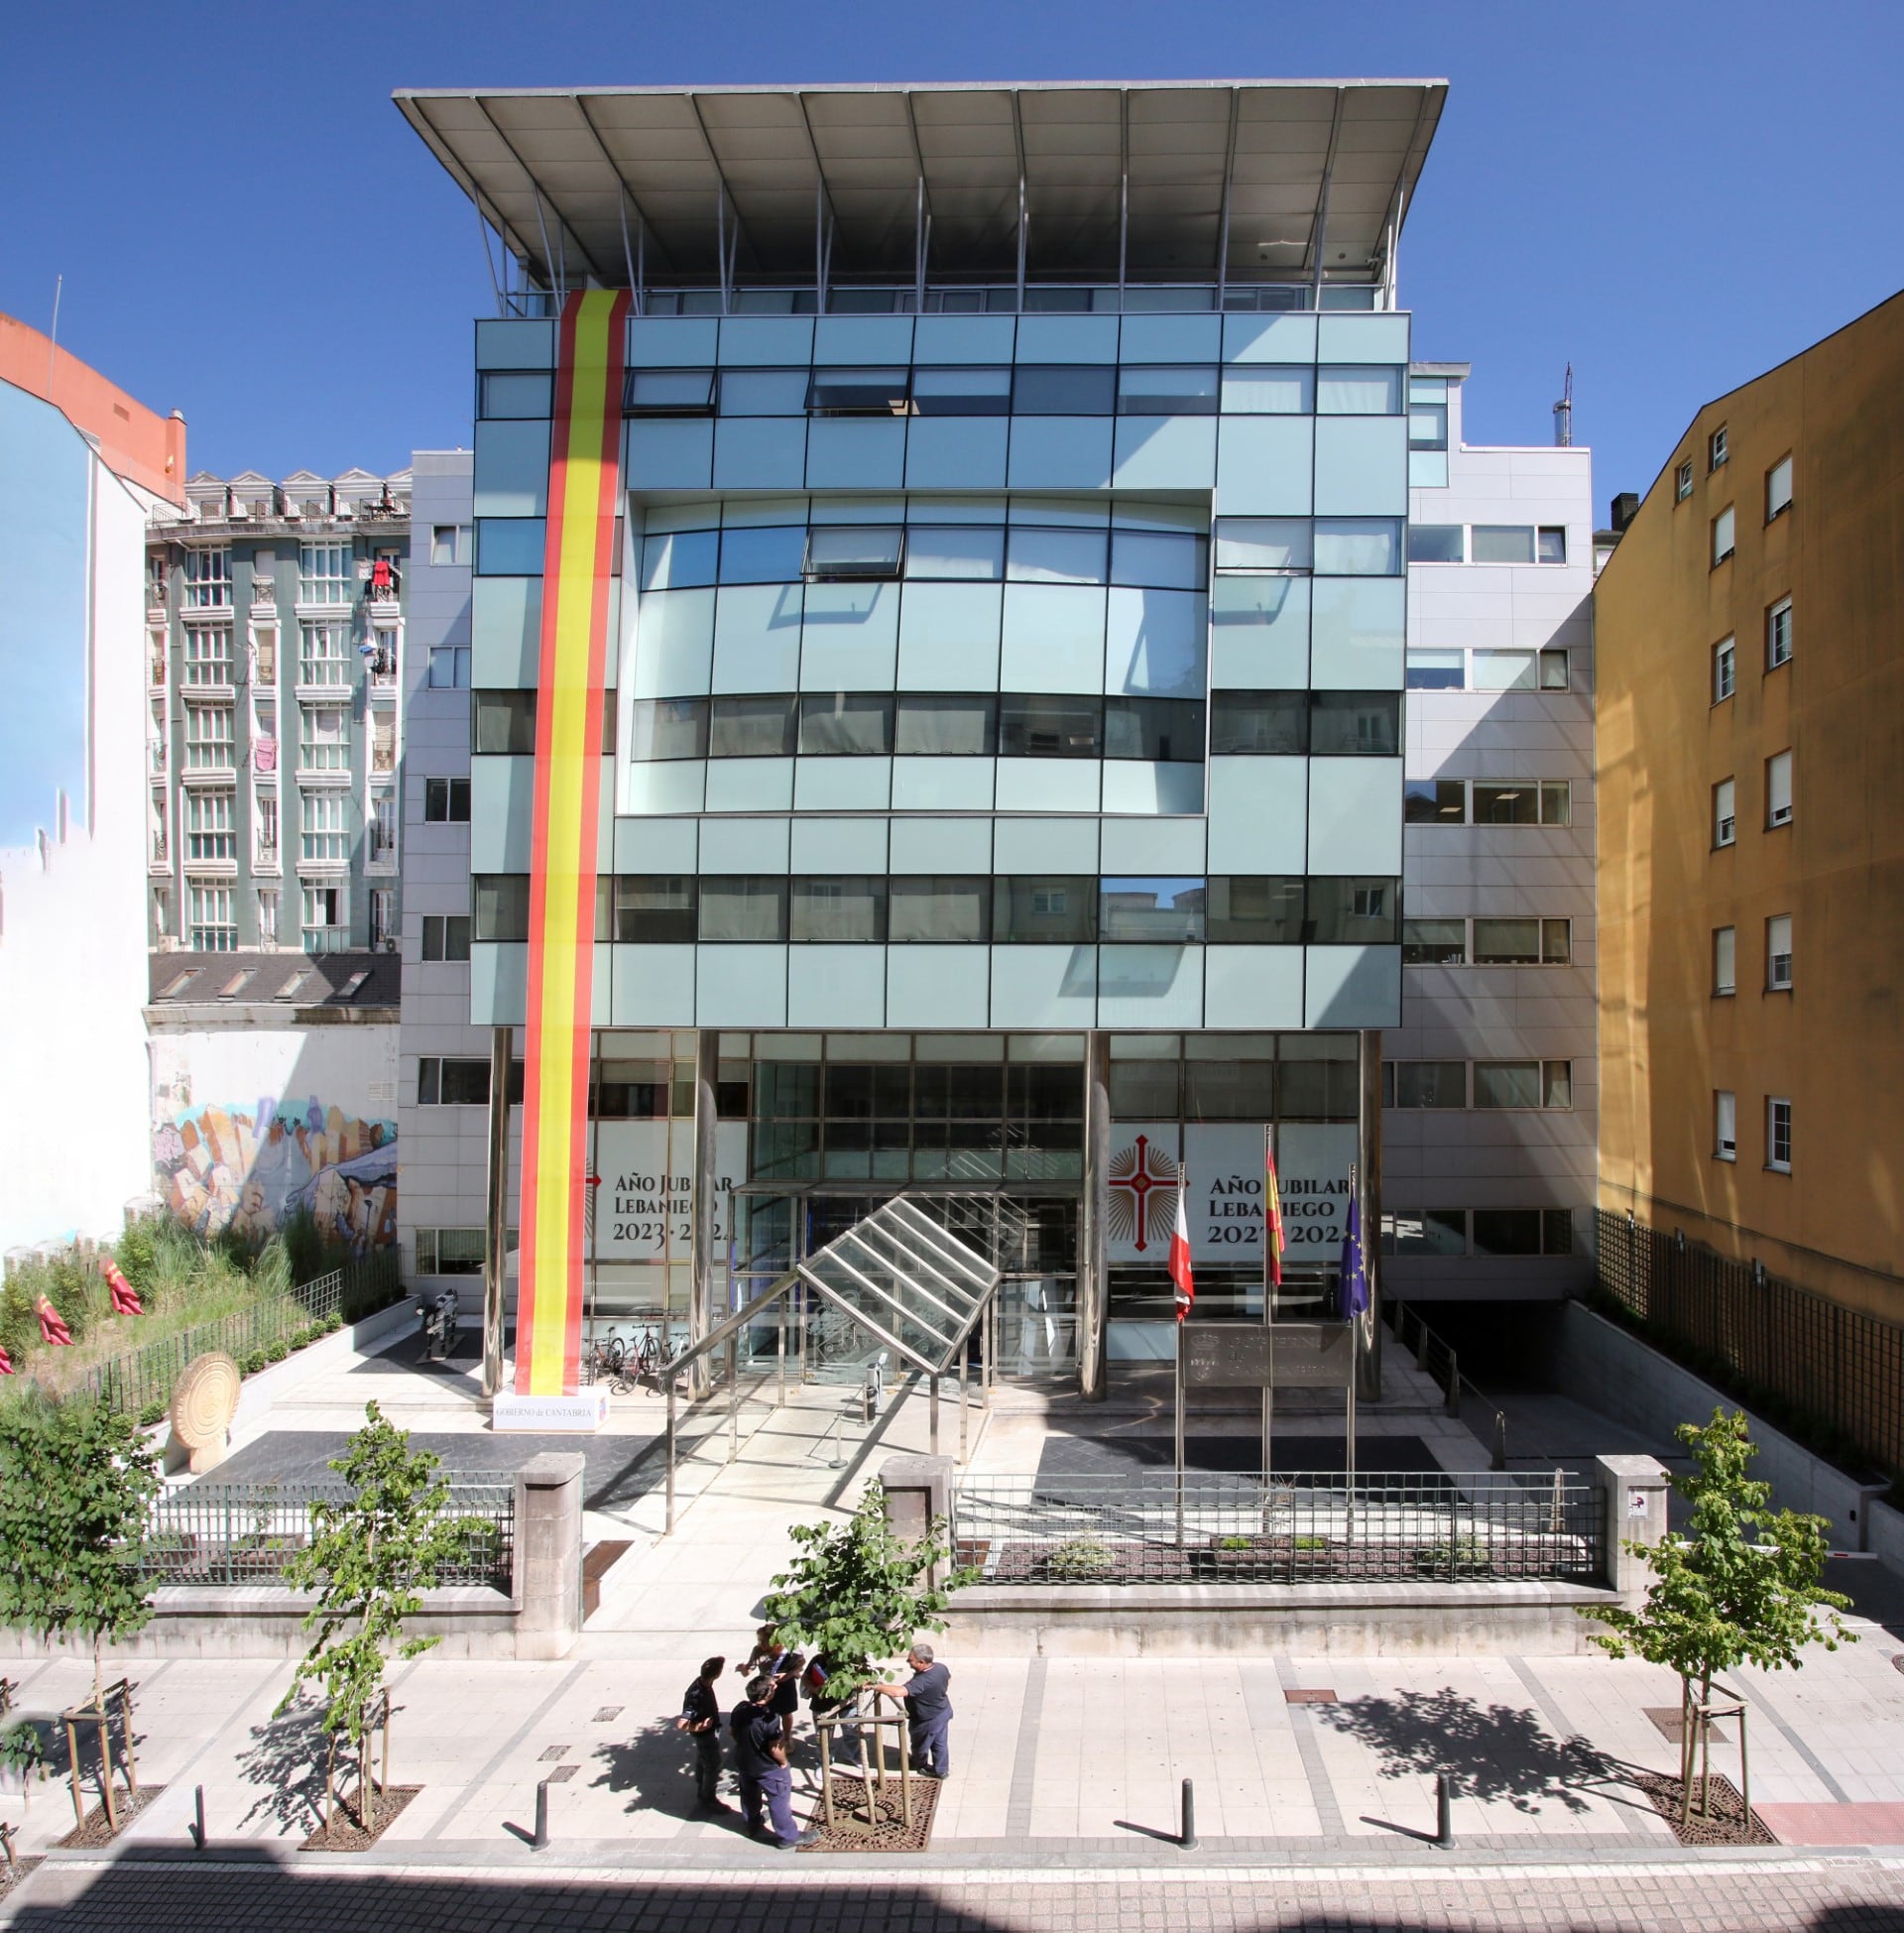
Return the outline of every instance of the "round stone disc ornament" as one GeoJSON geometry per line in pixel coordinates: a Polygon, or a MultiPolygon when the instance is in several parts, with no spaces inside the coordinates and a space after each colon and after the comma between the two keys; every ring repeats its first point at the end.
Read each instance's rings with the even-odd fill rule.
{"type": "Polygon", "coordinates": [[[196,1358],[188,1365],[176,1386],[169,1413],[175,1439],[190,1451],[193,1471],[210,1467],[223,1457],[239,1399],[242,1377],[235,1359],[223,1352],[211,1352],[196,1358]]]}

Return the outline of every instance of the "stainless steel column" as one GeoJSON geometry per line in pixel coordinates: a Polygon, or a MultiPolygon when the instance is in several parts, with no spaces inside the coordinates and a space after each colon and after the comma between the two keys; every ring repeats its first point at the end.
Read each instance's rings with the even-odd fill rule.
{"type": "Polygon", "coordinates": [[[1108,1297],[1106,1215],[1110,1128],[1108,1034],[1096,1030],[1085,1035],[1085,1067],[1083,1175],[1076,1284],[1076,1346],[1081,1396],[1090,1401],[1108,1397],[1107,1349],[1108,1297]]]}
{"type": "Polygon", "coordinates": [[[509,1085],[513,1044],[513,1027],[493,1027],[490,1082],[486,1233],[483,1320],[484,1357],[482,1389],[485,1397],[493,1397],[502,1390],[504,1367],[504,1307],[508,1214],[509,1085]]]}
{"type": "Polygon", "coordinates": [[[1369,1402],[1381,1399],[1381,1342],[1379,1266],[1382,1202],[1381,1030],[1372,1027],[1359,1032],[1359,1121],[1358,1165],[1363,1243],[1368,1292],[1368,1340],[1366,1353],[1358,1355],[1361,1396],[1369,1402]]]}
{"type": "MultiPolygon", "coordinates": [[[[694,1347],[705,1339],[712,1326],[711,1294],[714,1237],[715,1158],[719,1034],[706,1028],[697,1034],[693,1097],[690,1213],[689,1344],[694,1347]]],[[[695,1399],[705,1398],[711,1387],[705,1356],[690,1367],[690,1392],[695,1399]]]]}

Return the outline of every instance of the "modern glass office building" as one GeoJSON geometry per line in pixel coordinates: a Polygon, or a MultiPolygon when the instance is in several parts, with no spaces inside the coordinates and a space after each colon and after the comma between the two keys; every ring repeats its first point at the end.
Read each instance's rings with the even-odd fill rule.
{"type": "MultiPolygon", "coordinates": [[[[1326,1286],[1356,1172],[1368,1226],[1379,1216],[1380,1030],[1400,1023],[1410,332],[1396,286],[1396,241],[1445,92],[1440,82],[406,93],[398,103],[476,203],[491,245],[499,313],[475,324],[468,1001],[471,1027],[519,1029],[526,1274],[572,1267],[591,1319],[718,1307],[899,1191],[1001,1190],[1029,1206],[1024,1250],[1002,1294],[1004,1368],[1103,1387],[1106,1363],[1168,1348],[1167,1241],[1182,1167],[1203,1311],[1261,1307],[1263,1130],[1274,1131],[1296,1291],[1326,1286]]],[[[488,1067],[433,1054],[407,1071],[419,1085],[488,1087],[488,1067]]],[[[441,1269],[435,1230],[410,1234],[417,1272],[441,1269]]]]}

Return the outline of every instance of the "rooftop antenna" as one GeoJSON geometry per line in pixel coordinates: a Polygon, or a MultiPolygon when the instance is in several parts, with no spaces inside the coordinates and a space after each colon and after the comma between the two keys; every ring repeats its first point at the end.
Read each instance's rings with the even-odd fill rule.
{"type": "Polygon", "coordinates": [[[1566,368],[1563,396],[1553,407],[1555,424],[1554,443],[1556,447],[1571,447],[1573,443],[1573,375],[1571,361],[1566,368]]]}

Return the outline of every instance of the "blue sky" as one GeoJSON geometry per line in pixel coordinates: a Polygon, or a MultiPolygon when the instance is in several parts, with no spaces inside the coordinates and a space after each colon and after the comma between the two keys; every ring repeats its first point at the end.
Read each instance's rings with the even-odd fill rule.
{"type": "Polygon", "coordinates": [[[61,342],[157,409],[185,411],[193,469],[400,468],[411,450],[469,441],[468,318],[492,306],[471,209],[388,101],[393,86],[1275,76],[1445,76],[1452,89],[1400,254],[1403,301],[1416,312],[1416,354],[1475,363],[1467,426],[1472,441],[1546,442],[1565,364],[1576,367],[1577,438],[1596,447],[1596,500],[1650,482],[1694,409],[1869,308],[1904,284],[1894,89],[1904,57],[1904,11],[1892,2],[1651,4],[1207,4],[1205,0],[972,0],[930,9],[849,0],[827,5],[385,4],[295,9],[207,0],[170,9],[105,3],[14,10],[0,73],[0,180],[10,183],[0,306],[44,328],[62,272],[61,342]]]}

